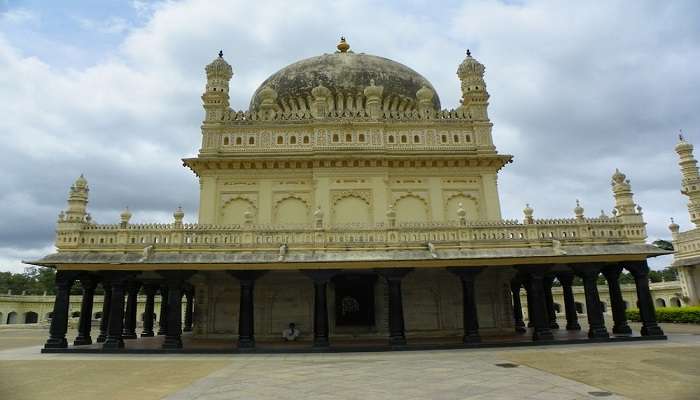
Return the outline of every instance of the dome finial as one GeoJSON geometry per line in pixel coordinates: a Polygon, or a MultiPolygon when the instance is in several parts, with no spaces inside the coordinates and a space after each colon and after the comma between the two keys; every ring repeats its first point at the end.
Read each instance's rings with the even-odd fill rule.
{"type": "Polygon", "coordinates": [[[346,41],[346,38],[343,36],[340,37],[340,42],[338,43],[337,48],[341,53],[345,53],[349,50],[350,46],[346,41]]]}
{"type": "Polygon", "coordinates": [[[223,58],[223,50],[220,50],[218,54],[219,58],[223,58]]]}
{"type": "Polygon", "coordinates": [[[467,57],[471,57],[471,54],[470,49],[467,49],[466,52],[467,57]]]}

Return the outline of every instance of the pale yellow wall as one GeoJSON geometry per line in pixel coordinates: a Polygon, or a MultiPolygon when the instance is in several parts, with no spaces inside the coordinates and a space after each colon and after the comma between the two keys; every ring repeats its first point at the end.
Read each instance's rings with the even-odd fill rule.
{"type": "MultiPolygon", "coordinates": [[[[17,323],[24,323],[24,319],[27,312],[34,312],[38,314],[38,323],[46,323],[48,320],[48,314],[53,311],[54,302],[55,296],[51,295],[42,296],[34,295],[0,295],[0,325],[7,323],[7,317],[9,313],[14,312],[18,315],[17,323]]],[[[80,312],[82,299],[82,295],[70,295],[69,315],[75,312],[80,312]]],[[[102,311],[103,295],[95,295],[93,302],[92,318],[95,319],[95,315],[102,311]]],[[[137,323],[141,325],[141,317],[145,308],[145,296],[139,296],[137,310],[138,319],[137,323]]],[[[156,294],[154,312],[158,316],[160,312],[160,296],[156,294]]],[[[76,325],[79,317],[70,317],[71,324],[76,325]]],[[[186,302],[185,296],[183,298],[183,316],[186,302]]]]}
{"type": "MultiPolygon", "coordinates": [[[[457,276],[443,269],[418,269],[409,273],[403,280],[402,287],[403,305],[407,337],[458,336],[462,334],[462,301],[461,284],[457,276]]],[[[311,340],[313,329],[313,283],[308,277],[297,271],[273,271],[264,275],[255,282],[255,332],[258,339],[278,339],[282,331],[290,322],[294,322],[301,331],[303,340],[311,340]]],[[[236,279],[222,272],[201,272],[193,279],[197,298],[194,316],[194,334],[200,337],[236,337],[238,325],[240,290],[236,279]]],[[[485,335],[512,332],[513,326],[511,301],[507,284],[515,271],[508,267],[487,269],[478,275],[476,283],[480,332],[485,335]]],[[[329,329],[331,337],[351,337],[357,335],[371,337],[384,337],[388,335],[388,307],[387,284],[380,276],[375,283],[375,326],[369,330],[362,328],[337,330],[335,326],[335,294],[333,284],[328,284],[327,295],[329,318],[329,329]]]]}
{"type": "Polygon", "coordinates": [[[387,222],[387,211],[393,206],[397,223],[410,223],[456,221],[459,204],[465,209],[467,220],[500,219],[500,210],[494,174],[468,168],[448,168],[410,169],[379,167],[375,168],[321,168],[299,169],[223,170],[208,171],[212,176],[203,177],[200,210],[200,222],[225,225],[245,223],[244,212],[251,212],[251,223],[272,224],[313,224],[315,209],[321,208],[325,225],[354,223],[369,224],[387,222]]]}

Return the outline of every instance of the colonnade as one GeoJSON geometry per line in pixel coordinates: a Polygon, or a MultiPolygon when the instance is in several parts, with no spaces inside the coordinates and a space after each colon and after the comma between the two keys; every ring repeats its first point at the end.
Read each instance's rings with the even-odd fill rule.
{"type": "Polygon", "coordinates": [[[555,278],[561,283],[565,306],[566,330],[573,331],[582,330],[578,320],[572,287],[574,276],[581,278],[584,288],[588,325],[588,337],[592,339],[604,339],[610,336],[605,324],[601,302],[597,286],[598,277],[602,274],[608,283],[613,319],[612,334],[617,335],[631,335],[632,331],[626,320],[625,305],[620,287],[619,278],[624,267],[634,276],[642,325],[641,336],[665,336],[656,321],[654,304],[649,288],[649,270],[646,260],[615,263],[590,263],[546,266],[542,265],[523,266],[515,267],[518,271],[511,282],[515,331],[521,333],[526,332],[520,298],[520,289],[525,288],[528,306],[529,326],[533,328],[533,340],[554,340],[552,331],[560,328],[557,322],[552,293],[552,286],[555,278]]]}
{"type": "Polygon", "coordinates": [[[102,285],[104,295],[98,335],[94,342],[101,343],[104,349],[118,349],[124,347],[124,339],[136,339],[138,293],[142,289],[146,299],[141,337],[165,336],[163,348],[181,348],[181,332],[191,331],[194,295],[193,288],[185,282],[189,276],[178,271],[164,274],[165,279],[160,281],[136,279],[136,274],[118,271],[104,271],[99,273],[83,271],[57,271],[55,280],[56,294],[48,339],[43,348],[50,349],[69,347],[66,335],[68,328],[68,315],[70,292],[75,282],[79,280],[82,291],[81,310],[78,325],[78,333],[72,345],[77,346],[93,344],[91,320],[95,290],[98,284],[102,285]],[[157,333],[154,332],[154,311],[155,297],[158,293],[161,297],[161,307],[157,333]],[[182,323],[182,296],[187,298],[186,305],[184,327],[182,323]]]}
{"type": "MultiPolygon", "coordinates": [[[[124,348],[124,339],[136,338],[136,304],[138,291],[143,287],[146,298],[142,337],[164,335],[162,346],[165,350],[182,348],[181,332],[192,330],[193,292],[187,281],[196,271],[158,271],[162,281],[138,281],[134,272],[103,271],[98,274],[84,272],[58,271],[56,277],[56,297],[49,338],[45,344],[46,349],[67,347],[66,335],[70,289],[76,279],[80,281],[83,291],[79,329],[74,345],[91,344],[90,329],[90,318],[95,287],[100,281],[104,289],[103,315],[97,340],[105,350],[124,348]],[[156,292],[162,296],[158,331],[154,333],[153,309],[156,292]],[[182,295],[187,296],[184,330],[182,324],[182,295]]],[[[632,334],[627,322],[618,279],[623,267],[631,272],[635,280],[639,302],[643,336],[664,336],[663,330],[656,324],[654,305],[649,289],[647,261],[634,261],[623,263],[594,263],[559,265],[517,265],[511,284],[515,332],[526,332],[520,300],[520,289],[524,287],[527,295],[533,342],[554,340],[552,329],[558,329],[552,295],[552,287],[555,277],[561,284],[564,292],[567,330],[580,330],[571,287],[574,276],[579,276],[584,284],[589,327],[588,336],[592,339],[608,338],[609,334],[606,328],[596,282],[601,272],[607,279],[612,300],[614,322],[613,333],[621,335],[632,334]]],[[[402,280],[413,268],[383,268],[370,270],[386,280],[388,292],[388,344],[393,347],[406,346],[406,340],[403,309],[402,280]]],[[[230,270],[229,274],[237,279],[240,286],[238,333],[237,345],[239,349],[255,348],[254,297],[256,280],[268,272],[263,270],[230,270]]],[[[332,278],[344,271],[331,269],[300,270],[310,279],[314,294],[313,323],[313,348],[330,347],[327,289],[332,278]]],[[[476,267],[446,268],[460,280],[462,288],[463,343],[474,344],[481,341],[477,311],[476,289],[479,275],[483,268],[476,267]]]]}

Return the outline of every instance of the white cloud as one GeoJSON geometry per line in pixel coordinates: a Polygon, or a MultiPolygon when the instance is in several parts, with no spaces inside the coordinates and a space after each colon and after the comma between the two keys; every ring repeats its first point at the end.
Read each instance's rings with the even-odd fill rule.
{"type": "Polygon", "coordinates": [[[82,29],[99,33],[108,34],[122,34],[131,28],[131,26],[124,18],[118,17],[112,17],[100,20],[81,17],[74,17],[82,29]]]}
{"type": "Polygon", "coordinates": [[[22,272],[27,268],[32,266],[25,264],[21,261],[28,261],[37,260],[47,254],[49,254],[55,251],[55,246],[47,244],[43,247],[28,249],[20,249],[9,247],[0,247],[0,263],[3,271],[8,271],[16,273],[22,272]]]}
{"type": "Polygon", "coordinates": [[[0,13],[0,26],[6,24],[16,25],[25,24],[35,24],[40,20],[39,16],[35,13],[27,9],[21,8],[17,8],[15,9],[11,9],[4,12],[0,13]]]}
{"type": "MultiPolygon", "coordinates": [[[[1,208],[14,211],[0,223],[0,269],[21,251],[40,253],[52,239],[55,216],[64,207],[68,187],[79,173],[84,171],[92,187],[90,208],[99,222],[113,222],[127,203],[139,218],[168,221],[173,208],[182,203],[190,217],[196,214],[198,187],[194,176],[180,165],[180,157],[193,154],[200,147],[201,95],[204,85],[204,67],[221,47],[236,72],[231,84],[232,105],[239,109],[247,108],[250,95],[266,76],[297,59],[333,51],[339,34],[345,34],[354,50],[392,58],[417,70],[434,84],[445,108],[455,107],[461,94],[455,72],[468,47],[486,65],[495,143],[501,152],[514,154],[516,162],[504,168],[499,184],[504,218],[520,218],[525,201],[531,203],[539,217],[569,217],[578,197],[591,217],[614,206],[608,180],[617,166],[627,174],[648,221],[650,238],[667,237],[668,217],[675,216],[684,228],[689,227],[684,198],[678,193],[679,179],[673,147],[677,127],[686,127],[689,138],[700,145],[700,134],[693,133],[700,121],[695,109],[700,100],[700,78],[693,67],[700,61],[700,12],[694,2],[655,3],[639,1],[634,8],[620,2],[572,4],[545,1],[520,4],[478,1],[437,9],[427,3],[404,5],[350,1],[328,3],[305,1],[291,3],[195,0],[178,2],[131,2],[143,22],[114,19],[101,21],[83,20],[83,28],[96,32],[125,34],[123,42],[105,59],[80,68],[56,68],[37,54],[25,54],[0,34],[0,96],[4,116],[0,120],[5,166],[0,174],[0,183],[14,194],[0,199],[1,208]]],[[[33,21],[36,16],[16,10],[2,13],[2,21],[33,21]]]]}

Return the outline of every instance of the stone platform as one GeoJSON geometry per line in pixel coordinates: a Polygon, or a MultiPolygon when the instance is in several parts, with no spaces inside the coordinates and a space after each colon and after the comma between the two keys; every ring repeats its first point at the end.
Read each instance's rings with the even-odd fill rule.
{"type": "Polygon", "coordinates": [[[314,348],[310,340],[301,340],[297,342],[269,341],[257,341],[255,348],[238,348],[235,341],[223,339],[196,339],[187,333],[182,335],[183,347],[179,349],[161,349],[164,338],[161,336],[124,340],[125,347],[121,349],[103,349],[100,343],[81,346],[72,346],[62,349],[41,349],[42,353],[129,353],[152,354],[171,354],[175,353],[198,354],[255,353],[265,354],[284,353],[330,353],[434,350],[533,346],[642,341],[651,340],[666,340],[666,336],[612,335],[608,338],[589,339],[585,331],[553,330],[554,340],[544,341],[532,341],[532,333],[529,328],[527,333],[508,335],[483,337],[481,343],[463,343],[461,337],[445,338],[408,338],[408,344],[404,346],[392,346],[382,339],[353,339],[334,340],[329,347],[314,348]]]}

